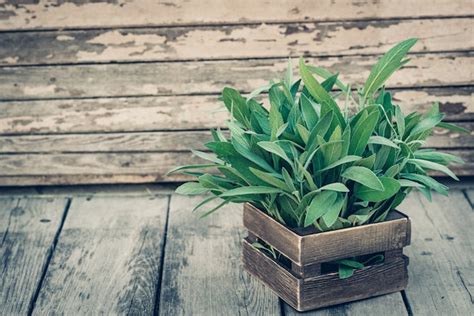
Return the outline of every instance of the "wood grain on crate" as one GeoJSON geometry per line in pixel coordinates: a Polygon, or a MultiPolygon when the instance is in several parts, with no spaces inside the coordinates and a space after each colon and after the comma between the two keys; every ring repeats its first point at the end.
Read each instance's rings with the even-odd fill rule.
{"type": "Polygon", "coordinates": [[[0,29],[4,30],[13,29],[89,28],[108,28],[120,26],[146,26],[216,24],[241,24],[271,22],[353,20],[430,17],[471,16],[474,12],[473,3],[468,0],[451,1],[445,0],[422,0],[414,2],[410,0],[404,0],[395,2],[388,0],[376,1],[343,0],[333,1],[328,0],[318,1],[317,7],[311,0],[301,0],[296,3],[283,0],[273,1],[266,0],[257,2],[250,0],[223,3],[219,0],[193,1],[180,0],[171,2],[162,2],[150,0],[140,1],[90,1],[60,2],[53,5],[44,0],[29,3],[24,2],[16,4],[7,2],[0,11],[3,18],[0,29]],[[97,17],[97,12],[101,12],[102,19],[97,17]]]}
{"type": "MultiPolygon", "coordinates": [[[[207,94],[221,93],[224,86],[232,86],[245,94],[259,87],[267,85],[270,80],[282,77],[288,62],[285,58],[278,59],[265,59],[209,61],[150,63],[75,65],[20,67],[0,67],[0,100],[29,100],[34,99],[139,96],[207,94]]],[[[394,74],[387,83],[388,88],[406,88],[410,90],[417,88],[469,85],[472,80],[473,54],[465,52],[457,53],[429,54],[413,55],[410,64],[394,74]]],[[[362,84],[367,78],[376,59],[372,56],[346,56],[348,57],[306,58],[309,63],[323,67],[335,72],[341,72],[340,79],[346,83],[351,83],[354,88],[356,84],[362,84]]]]}
{"type": "Polygon", "coordinates": [[[243,246],[243,257],[245,269],[268,286],[286,302],[299,311],[308,310],[379,295],[399,291],[405,288],[408,280],[406,261],[402,258],[389,263],[371,266],[360,270],[356,270],[351,278],[345,279],[340,279],[337,272],[306,279],[298,279],[285,268],[272,259],[253,247],[244,239],[243,246]]]}
{"type": "MultiPolygon", "coordinates": [[[[234,314],[249,315],[280,315],[280,309],[277,297],[272,295],[271,291],[256,280],[251,278],[243,271],[240,257],[241,251],[241,243],[244,233],[241,223],[242,210],[239,205],[229,205],[203,220],[199,220],[194,214],[190,213],[192,206],[197,204],[203,197],[185,197],[174,194],[171,199],[170,214],[165,252],[163,278],[161,289],[160,315],[230,315],[234,314]]],[[[210,208],[218,204],[214,203],[210,208]]]]}
{"type": "Polygon", "coordinates": [[[0,202],[0,260],[1,264],[0,291],[0,299],[1,313],[6,315],[29,314],[44,270],[48,265],[48,259],[54,249],[54,239],[58,234],[67,202],[67,198],[27,198],[1,197],[0,202]]]}
{"type": "Polygon", "coordinates": [[[340,230],[315,234],[303,235],[289,229],[247,202],[244,206],[243,222],[246,228],[253,234],[272,246],[291,260],[301,266],[314,263],[323,263],[358,255],[363,255],[402,248],[410,244],[410,220],[401,213],[393,212],[386,222],[379,223],[340,230]]]}
{"type": "Polygon", "coordinates": [[[468,51],[473,49],[474,45],[471,35],[474,28],[474,21],[468,17],[460,19],[395,20],[352,22],[242,25],[127,29],[102,29],[96,30],[0,33],[0,42],[6,43],[0,47],[0,65],[56,64],[145,61],[254,58],[282,57],[308,55],[313,56],[382,54],[396,43],[406,39],[408,33],[419,38],[419,43],[413,47],[412,52],[452,51],[468,51]],[[358,44],[354,43],[354,38],[365,39],[358,44]]]}
{"type": "Polygon", "coordinates": [[[168,197],[146,196],[132,198],[115,196],[109,197],[97,197],[92,196],[74,198],[69,211],[55,251],[48,269],[34,310],[35,314],[46,314],[58,309],[65,314],[74,314],[145,313],[152,314],[155,307],[156,292],[159,287],[159,274],[168,204],[168,197]]]}

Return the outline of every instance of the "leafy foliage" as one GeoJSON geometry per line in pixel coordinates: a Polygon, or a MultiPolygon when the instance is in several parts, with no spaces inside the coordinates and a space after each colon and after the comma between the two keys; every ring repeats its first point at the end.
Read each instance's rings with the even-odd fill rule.
{"type": "MultiPolygon", "coordinates": [[[[461,131],[457,126],[442,122],[443,117],[436,104],[424,115],[415,112],[405,116],[398,105],[394,104],[390,93],[384,90],[383,85],[391,74],[407,62],[406,55],[417,40],[410,39],[397,45],[386,53],[373,68],[363,88],[356,94],[335,75],[319,67],[307,66],[301,58],[298,66],[302,78],[294,81],[290,62],[285,79],[255,91],[246,98],[235,89],[225,88],[221,97],[232,118],[228,123],[230,138],[219,130],[212,130],[213,140],[205,145],[211,153],[194,151],[195,155],[208,161],[208,164],[180,167],[171,171],[195,176],[197,181],[184,184],[177,189],[178,193],[191,195],[211,192],[213,196],[204,200],[195,209],[200,208],[215,198],[220,198],[224,202],[204,214],[215,211],[218,207],[231,202],[250,202],[288,227],[314,227],[318,232],[383,221],[389,213],[399,205],[411,190],[419,190],[429,197],[431,190],[447,195],[447,188],[429,176],[427,170],[436,170],[458,179],[447,167],[450,163],[463,163],[459,158],[430,149],[420,149],[435,127],[446,128],[461,131]],[[269,108],[257,101],[262,92],[268,92],[269,108]],[[320,83],[315,76],[324,79],[320,83]],[[348,112],[356,107],[355,113],[348,112]]],[[[347,261],[340,263],[342,275],[349,275],[356,266],[347,261]]]]}

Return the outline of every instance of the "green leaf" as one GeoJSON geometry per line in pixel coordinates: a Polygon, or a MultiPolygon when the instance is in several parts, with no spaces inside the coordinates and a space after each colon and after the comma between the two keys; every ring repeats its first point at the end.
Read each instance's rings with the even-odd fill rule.
{"type": "Polygon", "coordinates": [[[417,135],[425,132],[432,129],[437,125],[440,123],[443,118],[444,114],[437,114],[435,115],[429,116],[423,119],[419,122],[413,128],[410,132],[410,139],[412,139],[417,135]]]}
{"type": "Polygon", "coordinates": [[[343,172],[342,177],[359,183],[371,189],[379,191],[383,191],[384,187],[382,183],[376,175],[369,169],[364,167],[358,166],[352,166],[347,169],[343,172]]]}
{"type": "Polygon", "coordinates": [[[382,183],[384,188],[382,191],[373,189],[365,186],[356,184],[354,188],[354,193],[356,197],[364,201],[376,202],[380,202],[388,199],[397,193],[400,189],[400,183],[395,179],[383,176],[379,178],[381,183],[382,183]]]}
{"type": "Polygon", "coordinates": [[[243,98],[239,92],[233,88],[225,87],[223,91],[222,98],[226,107],[236,120],[245,126],[249,128],[250,126],[250,112],[247,106],[246,98],[243,98]]]}
{"type": "Polygon", "coordinates": [[[351,141],[352,141],[349,147],[349,153],[353,155],[357,155],[361,156],[363,153],[369,139],[372,134],[379,119],[379,111],[372,111],[365,119],[361,119],[354,127],[353,131],[353,135],[351,141]]]}
{"type": "Polygon", "coordinates": [[[205,193],[209,191],[209,189],[202,186],[200,183],[196,182],[188,182],[181,185],[177,188],[175,192],[178,194],[185,195],[197,195],[205,193]]]}
{"type": "Polygon", "coordinates": [[[273,142],[263,141],[259,142],[258,141],[258,145],[265,150],[282,158],[286,161],[292,165],[293,165],[293,163],[284,150],[277,144],[273,142]]]}
{"type": "Polygon", "coordinates": [[[338,270],[338,275],[340,279],[346,279],[352,276],[355,270],[355,269],[345,265],[340,264],[338,270]]]}
{"type": "Polygon", "coordinates": [[[332,191],[341,192],[349,192],[349,190],[343,183],[335,182],[337,183],[333,183],[325,185],[319,188],[318,191],[328,190],[332,191]]]}
{"type": "MultiPolygon", "coordinates": [[[[299,64],[300,72],[303,81],[305,86],[308,90],[313,98],[319,103],[323,106],[327,106],[335,115],[339,123],[343,127],[345,127],[345,122],[341,112],[339,108],[336,103],[330,95],[318,82],[313,76],[305,64],[303,58],[300,58],[299,64]]],[[[323,111],[321,109],[321,115],[324,115],[323,111]]]]}
{"type": "Polygon", "coordinates": [[[344,164],[360,160],[361,158],[360,156],[350,155],[348,155],[338,160],[331,164],[320,170],[318,171],[321,172],[326,171],[344,164]]]}
{"type": "Polygon", "coordinates": [[[434,190],[441,194],[446,195],[448,195],[448,187],[440,183],[434,179],[428,176],[417,174],[401,174],[401,177],[415,181],[416,181],[424,185],[429,188],[434,190]]]}
{"type": "Polygon", "coordinates": [[[446,174],[455,180],[459,181],[458,177],[450,170],[445,166],[437,163],[426,160],[418,159],[408,159],[407,162],[411,164],[414,164],[422,168],[426,169],[439,171],[446,174]]]}
{"type": "Polygon", "coordinates": [[[300,101],[302,113],[303,118],[306,123],[306,125],[310,131],[317,123],[318,121],[318,115],[313,105],[309,99],[303,94],[301,97],[300,101]]]}
{"type": "Polygon", "coordinates": [[[225,162],[220,159],[219,159],[215,156],[208,153],[203,152],[195,150],[191,150],[194,155],[206,160],[213,162],[217,164],[223,165],[224,163],[225,162]]]}
{"type": "Polygon", "coordinates": [[[219,165],[213,164],[199,164],[197,165],[190,165],[180,166],[172,169],[168,171],[166,175],[170,175],[175,173],[179,171],[193,169],[203,169],[210,168],[219,167],[219,165]]]}
{"type": "Polygon", "coordinates": [[[368,139],[368,144],[375,144],[382,145],[394,148],[399,149],[399,145],[398,147],[394,142],[387,138],[380,136],[370,136],[369,141],[368,139]]]}
{"type": "Polygon", "coordinates": [[[463,133],[470,133],[471,131],[467,129],[451,123],[441,122],[436,125],[437,127],[449,130],[456,132],[463,133]]]}
{"type": "Polygon", "coordinates": [[[395,109],[395,118],[396,120],[398,133],[400,137],[404,137],[403,136],[405,132],[405,119],[399,106],[396,106],[395,109]]]}
{"type": "Polygon", "coordinates": [[[291,193],[292,191],[284,181],[280,180],[276,177],[273,174],[264,172],[254,168],[250,167],[250,171],[263,181],[267,183],[283,190],[291,193]]]}
{"type": "Polygon", "coordinates": [[[425,186],[417,182],[405,179],[399,179],[398,182],[400,183],[401,187],[422,187],[425,186]]]}
{"type": "Polygon", "coordinates": [[[312,224],[318,219],[324,215],[335,202],[338,196],[337,192],[331,191],[322,191],[314,196],[306,211],[306,215],[304,223],[304,227],[310,226],[312,224]]]}
{"type": "Polygon", "coordinates": [[[333,225],[337,220],[339,216],[341,210],[344,203],[344,196],[340,195],[339,194],[335,202],[328,208],[326,212],[322,217],[322,219],[327,227],[332,227],[333,225]]]}
{"type": "Polygon", "coordinates": [[[385,82],[393,73],[406,63],[407,60],[403,60],[412,46],[416,43],[417,39],[408,39],[398,44],[392,48],[374,65],[362,91],[362,95],[364,100],[373,95],[385,82]]]}
{"type": "Polygon", "coordinates": [[[357,269],[361,269],[364,268],[364,264],[361,263],[355,260],[345,259],[341,259],[336,261],[338,264],[343,265],[357,269]]]}
{"type": "Polygon", "coordinates": [[[229,197],[245,195],[264,194],[280,193],[283,191],[280,189],[272,187],[258,186],[248,186],[246,187],[241,187],[230,190],[225,192],[220,195],[221,199],[223,197],[229,197]]]}
{"type": "MultiPolygon", "coordinates": [[[[323,68],[315,66],[307,66],[307,67],[311,72],[316,74],[326,80],[327,80],[332,77],[336,76],[337,79],[337,75],[335,75],[323,68]]],[[[349,89],[348,86],[343,84],[340,80],[336,79],[335,83],[340,89],[346,93],[348,93],[349,89]]]]}

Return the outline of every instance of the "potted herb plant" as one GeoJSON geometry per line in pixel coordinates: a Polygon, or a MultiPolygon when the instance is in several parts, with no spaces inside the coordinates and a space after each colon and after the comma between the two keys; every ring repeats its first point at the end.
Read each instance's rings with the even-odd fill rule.
{"type": "Polygon", "coordinates": [[[176,193],[191,195],[212,193],[193,209],[199,209],[216,198],[222,201],[218,206],[204,212],[203,217],[232,202],[244,203],[244,224],[250,233],[243,243],[243,260],[245,269],[261,280],[289,304],[300,311],[336,304],[401,290],[407,285],[407,260],[401,249],[410,243],[410,219],[395,209],[412,189],[420,190],[429,200],[431,190],[447,195],[447,187],[430,177],[427,172],[432,169],[458,179],[446,166],[452,162],[462,163],[461,158],[422,147],[435,127],[462,131],[458,126],[442,122],[443,117],[436,103],[426,115],[415,112],[404,116],[400,106],[393,104],[390,92],[384,90],[385,81],[409,60],[405,57],[417,39],[409,39],[393,47],[376,63],[363,87],[353,93],[351,86],[341,82],[337,75],[318,67],[305,65],[303,58],[299,60],[300,79],[295,80],[290,62],[284,79],[257,90],[245,97],[233,88],[223,88],[222,100],[232,117],[227,125],[229,131],[212,130],[213,140],[205,145],[210,152],[192,151],[209,163],[179,167],[171,171],[196,177],[198,181],[186,183],[177,188],[176,193]],[[268,92],[269,106],[260,102],[262,92],[268,92]]]}

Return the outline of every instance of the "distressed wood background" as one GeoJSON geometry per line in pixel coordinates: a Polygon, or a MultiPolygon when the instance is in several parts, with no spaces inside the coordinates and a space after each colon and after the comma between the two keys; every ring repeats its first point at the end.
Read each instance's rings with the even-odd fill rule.
{"type": "MultiPolygon", "coordinates": [[[[388,87],[404,111],[426,110],[433,101],[439,101],[446,118],[471,130],[474,124],[473,76],[474,18],[474,0],[391,0],[251,1],[186,0],[168,1],[45,1],[8,1],[0,3],[0,185],[28,185],[155,182],[185,180],[180,176],[167,177],[164,173],[174,166],[199,161],[188,152],[192,148],[202,148],[202,142],[210,137],[207,128],[223,126],[227,116],[217,98],[222,88],[228,84],[246,93],[280,75],[285,67],[287,57],[306,56],[308,61],[341,73],[341,79],[357,83],[364,81],[377,57],[397,42],[410,37],[418,37],[419,41],[411,54],[412,61],[389,81],[388,87]]],[[[463,157],[467,164],[453,168],[460,175],[474,175],[474,133],[464,135],[438,131],[426,146],[440,148],[463,157]]]]}

